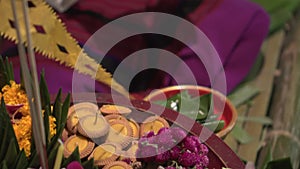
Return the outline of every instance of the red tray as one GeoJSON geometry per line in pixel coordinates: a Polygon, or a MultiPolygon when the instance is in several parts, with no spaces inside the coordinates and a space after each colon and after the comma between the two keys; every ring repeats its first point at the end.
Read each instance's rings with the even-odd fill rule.
{"type": "Polygon", "coordinates": [[[198,136],[207,146],[210,150],[208,156],[210,160],[208,169],[220,169],[223,167],[234,169],[241,169],[246,168],[244,164],[241,160],[223,141],[212,132],[208,129],[202,126],[202,125],[187,117],[169,109],[163,109],[163,112],[161,106],[151,104],[148,102],[141,100],[129,100],[121,96],[113,96],[113,97],[109,94],[81,94],[79,95],[73,95],[73,98],[77,98],[75,102],[96,102],[100,106],[104,104],[114,104],[126,106],[132,108],[134,111],[131,113],[129,118],[133,118],[137,121],[142,121],[148,117],[154,115],[158,115],[164,118],[170,122],[183,128],[184,129],[188,129],[189,133],[198,136]],[[162,112],[161,114],[155,113],[157,112],[162,112]]]}

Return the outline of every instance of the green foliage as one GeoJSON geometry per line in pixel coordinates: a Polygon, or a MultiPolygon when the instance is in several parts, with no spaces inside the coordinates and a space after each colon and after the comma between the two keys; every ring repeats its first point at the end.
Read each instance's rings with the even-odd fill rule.
{"type": "Polygon", "coordinates": [[[268,13],[270,15],[271,21],[270,30],[270,34],[271,34],[282,28],[289,19],[291,19],[295,11],[299,6],[300,2],[300,0],[271,0],[273,1],[267,0],[251,0],[261,5],[268,13]]]}
{"type": "Polygon", "coordinates": [[[73,161],[76,161],[81,162],[80,157],[78,146],[77,146],[71,155],[67,158],[63,160],[62,167],[66,167],[67,165],[68,164],[73,161]]]}
{"type": "Polygon", "coordinates": [[[45,82],[44,72],[42,72],[40,76],[40,93],[41,99],[42,109],[44,109],[46,105],[50,105],[51,104],[50,102],[50,98],[48,89],[46,81],[45,82]]]}
{"type": "Polygon", "coordinates": [[[278,159],[273,159],[273,154],[272,150],[271,145],[268,145],[267,149],[267,153],[263,158],[263,163],[261,169],[293,169],[291,162],[291,159],[289,157],[278,159]]]}
{"type": "Polygon", "coordinates": [[[282,159],[274,160],[269,162],[266,167],[265,169],[293,169],[290,158],[284,158],[282,159]]]}
{"type": "MultiPolygon", "coordinates": [[[[8,151],[14,151],[14,149],[19,150],[19,145],[17,144],[17,140],[15,135],[14,132],[13,128],[11,124],[10,118],[7,113],[4,101],[4,99],[1,99],[0,114],[0,139],[1,137],[0,144],[0,161],[1,161],[5,160],[5,156],[8,151]],[[11,150],[7,149],[10,148],[13,150],[11,150]],[[9,144],[11,146],[8,147],[9,144]],[[14,142],[12,143],[10,142],[14,142]],[[13,144],[11,145],[10,144],[13,144]]],[[[19,153],[18,151],[17,153],[19,153]]],[[[8,162],[7,160],[6,162],[8,162]]]]}
{"type": "Polygon", "coordinates": [[[249,135],[247,131],[246,131],[240,126],[239,125],[235,125],[230,134],[240,143],[242,144],[246,144],[250,142],[250,140],[251,142],[253,138],[249,135]]]}
{"type": "MultiPolygon", "coordinates": [[[[41,99],[44,112],[44,116],[43,118],[45,127],[46,141],[47,153],[49,166],[52,167],[55,162],[56,158],[56,154],[59,148],[58,144],[58,140],[61,136],[61,135],[66,123],[68,111],[70,104],[70,94],[68,94],[63,102],[61,98],[61,89],[58,93],[54,102],[54,107],[51,112],[51,103],[47,85],[42,73],[40,83],[40,87],[41,99]],[[52,114],[57,120],[56,125],[57,134],[50,138],[49,117],[52,114]]],[[[0,152],[0,169],[10,168],[23,169],[31,167],[39,167],[39,158],[36,150],[34,144],[34,139],[31,139],[31,155],[27,158],[24,151],[20,151],[18,143],[4,102],[4,99],[1,99],[0,114],[0,152]]],[[[65,165],[72,160],[76,159],[80,161],[79,155],[77,150],[71,157],[65,160],[65,165]]],[[[86,163],[87,167],[92,165],[90,163],[86,163]]]]}
{"type": "Polygon", "coordinates": [[[212,95],[211,93],[202,95],[200,96],[192,96],[187,90],[183,90],[183,91],[165,100],[160,100],[153,102],[155,103],[178,112],[197,121],[207,128],[216,132],[220,131],[225,125],[225,122],[222,120],[218,120],[219,116],[213,112],[213,102],[212,95]]]}
{"type": "Polygon", "coordinates": [[[5,85],[10,84],[10,80],[14,80],[14,74],[12,64],[13,63],[9,62],[7,58],[4,61],[1,55],[0,56],[0,78],[1,76],[0,81],[0,88],[1,88],[5,85]]]}
{"type": "Polygon", "coordinates": [[[232,103],[235,107],[237,107],[248,102],[257,95],[260,93],[259,89],[252,86],[248,83],[246,83],[240,86],[233,92],[229,95],[228,94],[228,98],[232,103]]]}

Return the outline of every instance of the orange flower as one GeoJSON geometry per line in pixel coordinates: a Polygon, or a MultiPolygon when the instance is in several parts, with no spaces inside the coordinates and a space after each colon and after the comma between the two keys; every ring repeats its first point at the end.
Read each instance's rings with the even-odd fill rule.
{"type": "MultiPolygon", "coordinates": [[[[20,120],[16,120],[14,124],[13,125],[14,131],[21,151],[23,148],[27,157],[30,156],[31,138],[32,133],[31,124],[31,118],[28,114],[28,116],[23,116],[20,120]]],[[[56,121],[55,117],[51,116],[49,116],[50,137],[51,139],[56,133],[56,126],[55,121],[56,121]]]]}
{"type": "MultiPolygon", "coordinates": [[[[3,97],[6,104],[13,105],[23,104],[23,106],[19,109],[17,111],[21,112],[23,116],[19,119],[15,120],[13,126],[14,130],[20,149],[20,150],[24,150],[27,157],[30,156],[32,129],[32,128],[29,104],[27,98],[25,91],[21,89],[21,85],[13,81],[10,81],[10,85],[5,85],[2,89],[2,94],[0,91],[0,100],[3,97]]],[[[51,138],[56,134],[56,121],[55,117],[51,116],[49,116],[50,139],[51,138]]]]}
{"type": "Polygon", "coordinates": [[[25,91],[21,89],[21,85],[20,84],[16,84],[16,82],[12,81],[10,81],[10,85],[5,85],[2,89],[2,93],[0,96],[2,95],[6,104],[10,105],[14,105],[23,104],[23,105],[18,111],[22,113],[22,115],[29,115],[29,105],[25,91]]]}

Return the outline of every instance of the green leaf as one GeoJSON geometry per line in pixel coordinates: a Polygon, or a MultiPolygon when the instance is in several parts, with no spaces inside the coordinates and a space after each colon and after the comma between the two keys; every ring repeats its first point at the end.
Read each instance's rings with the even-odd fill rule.
{"type": "Polygon", "coordinates": [[[41,98],[42,108],[43,108],[48,105],[50,106],[51,105],[49,93],[46,81],[45,82],[44,72],[42,72],[40,78],[40,92],[41,98]]]}
{"type": "Polygon", "coordinates": [[[251,122],[260,123],[264,125],[271,125],[272,123],[272,119],[268,117],[263,117],[255,116],[257,117],[250,116],[244,117],[246,116],[239,116],[238,119],[238,121],[246,121],[251,122]]]}
{"type": "Polygon", "coordinates": [[[61,126],[61,118],[62,106],[61,93],[61,89],[59,89],[59,91],[56,97],[53,108],[53,115],[56,119],[57,128],[60,128],[61,126]]]}
{"type": "Polygon", "coordinates": [[[231,132],[232,136],[240,143],[243,144],[250,143],[248,142],[252,141],[253,138],[243,129],[238,125],[235,125],[232,131],[231,132]]]}
{"type": "Polygon", "coordinates": [[[206,113],[208,113],[211,107],[213,107],[213,102],[212,95],[210,92],[209,94],[201,95],[199,100],[200,102],[200,110],[201,110],[206,113]]]}
{"type": "Polygon", "coordinates": [[[38,168],[40,165],[39,158],[37,154],[36,150],[35,150],[31,153],[28,166],[31,168],[38,168]]]}
{"type": "Polygon", "coordinates": [[[0,83],[0,88],[1,88],[6,85],[9,85],[10,84],[10,80],[14,80],[14,74],[13,72],[12,63],[8,61],[8,60],[7,56],[4,61],[1,55],[0,56],[0,78],[1,76],[0,83]]]}
{"type": "Polygon", "coordinates": [[[73,152],[68,158],[63,160],[63,162],[62,167],[66,167],[69,163],[73,161],[77,161],[81,163],[79,151],[78,146],[77,146],[73,152]]]}
{"type": "Polygon", "coordinates": [[[212,96],[211,94],[207,94],[199,96],[193,97],[189,94],[187,90],[185,90],[171,97],[166,100],[162,100],[154,101],[155,104],[160,104],[158,105],[164,106],[175,111],[180,112],[180,113],[193,119],[201,120],[206,118],[210,109],[211,106],[213,106],[213,103],[211,98],[212,96]],[[198,111],[201,110],[201,112],[198,111]]]}
{"type": "Polygon", "coordinates": [[[13,165],[15,161],[15,157],[17,157],[19,150],[16,149],[16,144],[19,144],[15,141],[17,140],[11,139],[8,145],[9,146],[5,145],[8,147],[6,153],[4,160],[7,161],[7,165],[9,166],[13,166],[13,165]]]}
{"type": "Polygon", "coordinates": [[[54,147],[55,148],[52,148],[48,154],[49,154],[48,157],[48,165],[50,169],[54,167],[55,162],[58,149],[59,145],[60,144],[56,142],[58,141],[55,141],[56,143],[54,147]]]}
{"type": "MultiPolygon", "coordinates": [[[[13,141],[17,142],[17,140],[11,123],[10,118],[7,111],[6,112],[6,107],[4,101],[4,99],[1,99],[0,114],[0,139],[1,137],[0,144],[0,161],[2,161],[5,157],[6,151],[7,153],[8,145],[10,144],[11,140],[15,140],[13,141]]],[[[19,151],[19,146],[18,144],[14,144],[16,150],[19,151]]]]}
{"type": "Polygon", "coordinates": [[[14,80],[14,75],[12,65],[11,61],[10,63],[9,61],[6,57],[5,64],[5,68],[7,72],[8,78],[7,76],[8,80],[8,81],[13,80],[14,80]]]}
{"type": "Polygon", "coordinates": [[[259,90],[256,88],[248,84],[244,84],[246,85],[241,86],[232,93],[229,96],[228,94],[228,98],[232,103],[233,105],[237,107],[245,103],[250,100],[254,97],[259,93],[259,90]]]}
{"type": "Polygon", "coordinates": [[[16,159],[16,164],[11,168],[22,169],[26,169],[28,165],[28,161],[24,151],[23,149],[18,155],[16,159]]]}
{"type": "Polygon", "coordinates": [[[87,168],[91,169],[96,167],[94,164],[94,158],[90,158],[92,159],[83,162],[82,165],[83,168],[87,168]]]}
{"type": "Polygon", "coordinates": [[[223,127],[224,129],[225,124],[224,120],[219,120],[221,121],[217,121],[207,122],[203,123],[202,125],[206,127],[212,131],[217,132],[221,130],[223,127]]]}
{"type": "Polygon", "coordinates": [[[268,163],[266,169],[293,169],[290,158],[288,157],[289,158],[285,158],[272,161],[268,163]]]}
{"type": "Polygon", "coordinates": [[[7,164],[5,160],[4,160],[1,162],[0,169],[8,169],[7,164]]]}
{"type": "Polygon", "coordinates": [[[43,116],[44,122],[44,127],[45,131],[46,143],[47,145],[50,141],[50,131],[49,116],[51,111],[49,106],[45,106],[44,111],[44,118],[43,116]]]}
{"type": "MultiPolygon", "coordinates": [[[[70,94],[68,94],[62,106],[61,117],[61,126],[59,127],[63,128],[65,127],[67,119],[68,112],[70,105],[70,94]]],[[[62,130],[60,134],[59,132],[60,136],[62,134],[62,130]]]]}

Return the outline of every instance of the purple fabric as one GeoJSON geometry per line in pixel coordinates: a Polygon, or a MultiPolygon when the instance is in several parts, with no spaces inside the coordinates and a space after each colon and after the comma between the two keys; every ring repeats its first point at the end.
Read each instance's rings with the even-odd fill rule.
{"type": "MultiPolygon", "coordinates": [[[[230,91],[240,83],[247,74],[252,66],[258,54],[263,40],[266,36],[268,32],[269,18],[262,8],[257,5],[246,0],[202,0],[209,5],[216,1],[218,5],[214,5],[196,18],[203,8],[201,6],[188,16],[194,24],[195,24],[207,35],[219,54],[225,71],[227,84],[227,91],[230,91]]],[[[90,11],[105,17],[116,17],[124,15],[128,13],[140,12],[146,10],[147,5],[158,3],[155,1],[148,1],[143,4],[140,3],[131,7],[123,3],[116,7],[124,10],[114,10],[114,12],[108,10],[97,10],[102,5],[114,5],[113,1],[105,1],[105,3],[100,3],[95,0],[80,0],[70,12],[59,15],[65,23],[69,32],[82,44],[98,29],[106,23],[103,20],[88,16],[85,12],[90,11]],[[110,12],[101,14],[106,11],[110,12]]],[[[60,87],[64,92],[72,92],[72,81],[73,73],[78,73],[58,63],[37,54],[37,59],[38,71],[44,70],[46,75],[46,80],[49,86],[50,93],[56,93],[60,87]]],[[[171,45],[166,48],[174,52],[188,64],[193,72],[199,85],[210,86],[209,79],[201,61],[187,48],[182,49],[171,45]]],[[[141,37],[132,37],[131,41],[136,43],[132,46],[128,47],[128,43],[124,45],[116,45],[116,50],[112,50],[111,55],[113,55],[116,62],[118,62],[132,52],[148,47],[141,37]]],[[[97,92],[110,92],[110,88],[98,82],[85,75],[79,75],[83,83],[76,85],[77,91],[88,92],[92,92],[90,86],[95,83],[97,92]]],[[[163,76],[159,75],[150,78],[159,83],[154,83],[148,86],[148,88],[159,88],[175,84],[177,83],[169,76],[164,74],[163,76]]],[[[177,72],[176,78],[189,82],[187,72],[179,66],[174,68],[174,72],[177,72]]],[[[20,68],[17,57],[13,57],[12,60],[14,64],[16,77],[19,77],[20,68]]],[[[216,73],[215,74],[215,83],[221,80],[216,73]]]]}
{"type": "MultiPolygon", "coordinates": [[[[197,24],[202,31],[206,34],[218,52],[223,65],[226,77],[227,87],[228,92],[232,91],[245,77],[251,68],[259,52],[261,44],[268,32],[269,24],[269,16],[257,5],[244,0],[224,0],[216,9],[204,18],[201,22],[197,24]]],[[[185,49],[183,57],[185,61],[192,69],[199,85],[210,86],[209,79],[205,69],[200,60],[192,54],[191,50],[185,49]]],[[[184,70],[179,67],[178,72],[181,72],[177,78],[186,78],[184,70]]],[[[221,79],[217,73],[215,83],[218,84],[221,79]]],[[[177,84],[173,80],[170,84],[177,84]]]]}

